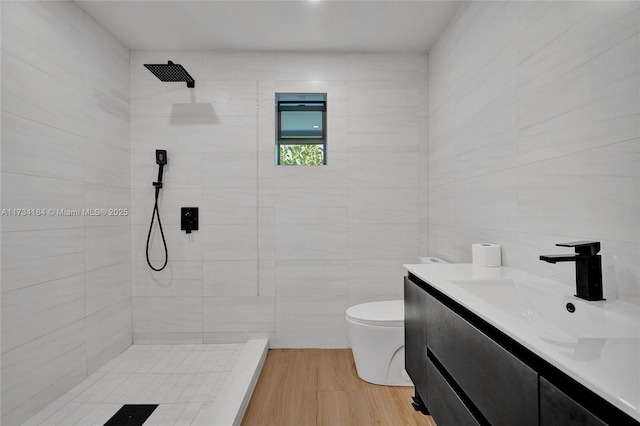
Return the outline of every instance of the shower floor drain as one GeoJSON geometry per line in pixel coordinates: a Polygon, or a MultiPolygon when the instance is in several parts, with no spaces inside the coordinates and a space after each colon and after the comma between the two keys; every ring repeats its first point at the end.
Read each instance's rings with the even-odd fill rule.
{"type": "Polygon", "coordinates": [[[159,405],[128,404],[125,405],[104,424],[104,426],[141,426],[159,405]]]}

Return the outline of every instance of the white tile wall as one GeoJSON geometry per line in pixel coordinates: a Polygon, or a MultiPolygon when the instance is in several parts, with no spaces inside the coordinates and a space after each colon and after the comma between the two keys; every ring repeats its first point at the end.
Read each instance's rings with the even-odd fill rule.
{"type": "Polygon", "coordinates": [[[200,342],[202,342],[202,297],[181,297],[176,296],[168,297],[149,296],[144,297],[134,297],[132,301],[133,326],[134,338],[137,342],[138,338],[146,343],[148,336],[159,335],[164,333],[169,335],[173,334],[184,333],[192,339],[199,335],[200,342]]]}
{"type": "Polygon", "coordinates": [[[59,329],[2,354],[2,376],[3,392],[2,396],[3,424],[20,424],[46,406],[62,394],[87,377],[86,336],[85,320],[81,320],[59,329]]]}
{"type": "MultiPolygon", "coordinates": [[[[73,2],[2,2],[2,208],[62,209],[129,208],[129,52],[73,2]]],[[[20,424],[129,346],[132,340],[131,315],[130,220],[128,216],[66,217],[48,213],[43,216],[4,217],[2,223],[2,402],[1,424],[20,424]]]]}
{"type": "Polygon", "coordinates": [[[640,226],[639,172],[640,102],[640,5],[636,2],[521,2],[513,3],[469,3],[460,9],[429,55],[429,252],[451,261],[470,261],[470,244],[488,240],[502,245],[503,263],[575,285],[572,265],[551,265],[538,261],[539,254],[569,252],[554,246],[558,242],[587,239],[602,241],[603,270],[606,296],[640,302],[639,236],[640,226]]]}
{"type": "Polygon", "coordinates": [[[201,295],[205,296],[254,296],[258,295],[258,261],[232,260],[234,261],[205,261],[202,266],[203,284],[201,295]]]}
{"type": "MultiPolygon", "coordinates": [[[[132,240],[134,312],[134,340],[150,342],[155,338],[175,342],[240,340],[249,337],[270,337],[272,347],[348,347],[344,311],[352,296],[354,301],[401,297],[401,264],[417,260],[421,246],[420,227],[420,146],[426,142],[426,129],[419,119],[426,114],[426,57],[408,54],[311,54],[188,52],[131,52],[132,143],[132,240]],[[328,165],[324,167],[274,167],[275,92],[326,92],[328,97],[328,165]],[[169,247],[169,270],[152,275],[145,271],[144,244],[153,201],[152,183],[156,173],[153,149],[167,148],[169,161],[160,207],[169,247]],[[197,81],[192,91],[180,84],[158,83],[142,64],[170,59],[183,64],[197,81]],[[190,307],[203,314],[198,331],[182,307],[156,324],[161,312],[150,302],[171,296],[188,298],[190,307]],[[188,236],[177,229],[178,210],[185,205],[200,206],[200,230],[188,236]],[[377,273],[367,274],[366,261],[377,273]],[[198,103],[187,108],[184,102],[198,103]]],[[[162,259],[158,236],[154,231],[152,258],[157,262],[162,259]]]]}
{"type": "Polygon", "coordinates": [[[306,348],[311,347],[349,347],[347,332],[344,316],[347,308],[347,298],[343,295],[301,296],[284,296],[277,296],[275,308],[276,332],[276,344],[282,347],[306,348]]]}

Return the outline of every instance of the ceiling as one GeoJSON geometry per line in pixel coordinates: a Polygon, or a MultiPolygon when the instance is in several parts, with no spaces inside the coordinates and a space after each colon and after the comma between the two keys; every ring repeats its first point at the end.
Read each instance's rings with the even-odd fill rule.
{"type": "Polygon", "coordinates": [[[190,1],[178,0],[126,1],[76,0],[78,4],[131,50],[196,50],[251,51],[326,52],[391,52],[426,53],[451,19],[458,5],[459,1],[397,0],[291,0],[287,1],[269,0],[254,1],[242,0],[212,0],[190,1]]]}

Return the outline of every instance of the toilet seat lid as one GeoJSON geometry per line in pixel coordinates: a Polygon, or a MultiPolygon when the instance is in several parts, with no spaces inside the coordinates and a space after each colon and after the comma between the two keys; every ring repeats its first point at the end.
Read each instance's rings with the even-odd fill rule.
{"type": "Polygon", "coordinates": [[[400,327],[404,326],[404,300],[393,300],[391,301],[385,301],[365,303],[352,306],[347,309],[346,314],[346,318],[354,322],[377,326],[400,327]]]}

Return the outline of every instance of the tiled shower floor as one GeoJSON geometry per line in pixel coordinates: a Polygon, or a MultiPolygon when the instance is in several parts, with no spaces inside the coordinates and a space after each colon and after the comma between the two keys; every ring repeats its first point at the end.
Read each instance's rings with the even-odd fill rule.
{"type": "MultiPolygon", "coordinates": [[[[212,425],[221,423],[211,417],[220,413],[213,404],[223,389],[238,387],[230,384],[233,367],[247,359],[247,343],[237,344],[166,345],[134,345],[79,384],[24,424],[48,426],[59,425],[102,425],[125,404],[160,404],[143,425],[212,425]]],[[[247,366],[237,366],[242,370],[248,370],[247,366]]],[[[225,400],[224,405],[229,405],[225,400]]]]}

